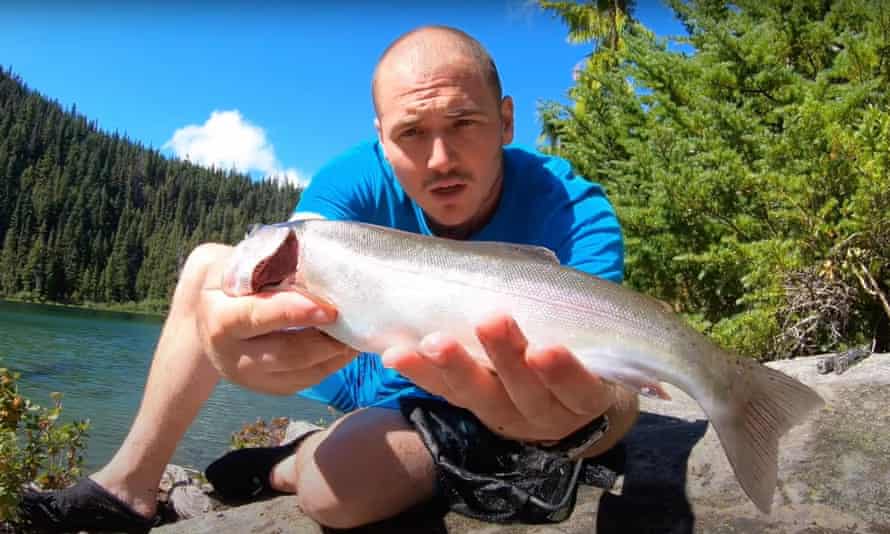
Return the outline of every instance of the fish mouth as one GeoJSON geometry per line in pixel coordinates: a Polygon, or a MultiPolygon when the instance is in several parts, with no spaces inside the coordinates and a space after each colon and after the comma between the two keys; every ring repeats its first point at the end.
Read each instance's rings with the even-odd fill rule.
{"type": "Polygon", "coordinates": [[[294,232],[290,229],[277,248],[269,255],[259,261],[253,270],[250,283],[251,292],[258,292],[264,288],[281,284],[293,278],[297,270],[299,254],[298,242],[294,232]]]}

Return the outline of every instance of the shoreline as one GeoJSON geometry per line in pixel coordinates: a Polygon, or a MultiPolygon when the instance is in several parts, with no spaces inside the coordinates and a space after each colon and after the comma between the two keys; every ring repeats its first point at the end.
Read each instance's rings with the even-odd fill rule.
{"type": "Polygon", "coordinates": [[[167,316],[167,311],[162,312],[154,311],[140,307],[138,303],[126,304],[113,304],[88,302],[80,304],[76,304],[53,301],[43,301],[39,300],[22,298],[8,295],[0,295],[0,301],[15,303],[19,303],[43,305],[69,309],[124,313],[149,316],[149,317],[164,318],[167,316]]]}

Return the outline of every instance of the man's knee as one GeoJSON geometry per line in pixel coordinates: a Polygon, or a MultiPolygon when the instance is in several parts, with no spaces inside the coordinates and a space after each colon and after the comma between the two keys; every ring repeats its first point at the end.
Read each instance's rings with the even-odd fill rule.
{"type": "Polygon", "coordinates": [[[379,519],[379,511],[374,509],[373,489],[366,474],[362,473],[360,468],[350,476],[343,470],[330,468],[331,465],[356,465],[351,457],[362,452],[322,446],[316,450],[313,460],[301,470],[297,485],[297,502],[302,512],[325,527],[340,529],[354,528],[379,519]]]}
{"type": "Polygon", "coordinates": [[[340,420],[325,431],[325,435],[298,470],[297,489],[297,501],[304,513],[322,525],[333,528],[351,528],[390,517],[432,496],[434,485],[434,469],[431,458],[417,435],[398,411],[373,408],[356,412],[340,420]]]}
{"type": "Polygon", "coordinates": [[[362,499],[346,501],[338,497],[334,488],[329,488],[324,480],[316,476],[303,476],[300,480],[297,496],[297,503],[301,511],[310,518],[322,525],[329,528],[342,529],[354,528],[363,525],[376,519],[369,511],[362,499]]]}

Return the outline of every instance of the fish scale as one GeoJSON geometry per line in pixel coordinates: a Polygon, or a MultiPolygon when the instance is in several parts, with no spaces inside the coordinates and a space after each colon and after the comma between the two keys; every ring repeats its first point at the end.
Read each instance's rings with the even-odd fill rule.
{"type": "MultiPolygon", "coordinates": [[[[558,264],[554,255],[541,252],[541,257],[529,253],[525,247],[506,244],[492,248],[477,242],[442,240],[434,246],[427,246],[429,237],[406,232],[394,240],[392,236],[393,230],[377,227],[370,230],[352,225],[343,226],[322,224],[316,232],[330,243],[336,243],[367,261],[377,260],[385,263],[395,272],[419,272],[440,282],[448,280],[481,290],[488,289],[523,300],[540,302],[550,312],[557,313],[559,319],[570,321],[570,326],[591,328],[606,327],[616,329],[629,325],[634,328],[649,328],[648,335],[667,342],[668,332],[643,319],[644,315],[633,310],[629,303],[618,303],[616,299],[591,298],[592,285],[603,286],[592,288],[600,293],[608,293],[614,284],[576,271],[567,270],[558,264]],[[592,323],[594,318],[600,318],[601,324],[592,323]]],[[[643,305],[651,305],[653,301],[647,298],[643,305]]]]}

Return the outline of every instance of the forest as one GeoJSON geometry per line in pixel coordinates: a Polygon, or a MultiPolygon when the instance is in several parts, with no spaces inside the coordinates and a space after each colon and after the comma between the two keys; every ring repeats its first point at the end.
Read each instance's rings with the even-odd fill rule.
{"type": "Polygon", "coordinates": [[[103,132],[96,123],[77,113],[76,107],[67,110],[32,89],[10,71],[0,68],[0,279],[0,295],[21,300],[75,304],[99,303],[110,304],[132,303],[129,307],[158,312],[165,311],[182,263],[197,244],[206,241],[237,243],[252,223],[284,221],[300,197],[296,187],[271,180],[253,181],[249,176],[222,169],[208,169],[183,161],[171,159],[120,134],[103,132]]]}
{"type": "MultiPolygon", "coordinates": [[[[634,18],[634,2],[611,0],[585,2],[539,0],[540,8],[565,21],[569,41],[588,45],[590,52],[577,68],[567,102],[540,102],[541,150],[567,158],[580,174],[603,185],[621,219],[626,245],[626,284],[664,301],[721,344],[762,360],[810,354],[865,344],[878,351],[890,351],[890,83],[890,4],[879,0],[748,0],[729,3],[715,0],[667,1],[687,30],[683,36],[658,36],[634,18]]],[[[210,240],[235,243],[250,224],[284,219],[300,196],[296,188],[219,169],[207,169],[167,157],[122,135],[100,131],[99,125],[32,90],[12,72],[0,69],[0,294],[7,298],[77,304],[126,303],[163,313],[184,258],[197,243],[210,240]]]]}

